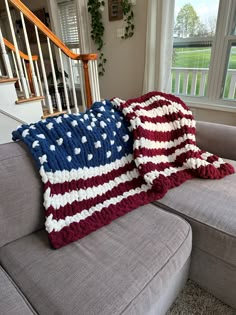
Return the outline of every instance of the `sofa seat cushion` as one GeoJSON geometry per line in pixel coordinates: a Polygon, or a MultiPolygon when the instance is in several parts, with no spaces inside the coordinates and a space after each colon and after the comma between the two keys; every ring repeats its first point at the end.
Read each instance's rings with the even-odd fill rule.
{"type": "MultiPolygon", "coordinates": [[[[236,206],[235,202],[236,192],[236,174],[233,174],[219,180],[191,179],[180,186],[171,190],[161,199],[155,202],[155,204],[167,210],[180,215],[190,222],[193,230],[193,245],[213,256],[228,263],[236,268],[236,206]]],[[[236,161],[226,160],[228,162],[236,168],[236,161]]]]}
{"type": "Polygon", "coordinates": [[[0,314],[3,315],[17,315],[21,314],[28,315],[36,314],[23,295],[14,283],[0,266],[0,314]]]}
{"type": "Polygon", "coordinates": [[[135,314],[157,314],[151,310],[155,308],[174,276],[179,273],[190,256],[191,248],[191,229],[189,224],[184,220],[174,215],[161,210],[157,207],[151,204],[139,208],[114,221],[110,224],[89,235],[84,238],[58,250],[52,250],[49,246],[47,235],[45,231],[39,231],[15,241],[0,248],[0,259],[1,263],[24,293],[39,314],[92,314],[96,315],[135,314]]]}

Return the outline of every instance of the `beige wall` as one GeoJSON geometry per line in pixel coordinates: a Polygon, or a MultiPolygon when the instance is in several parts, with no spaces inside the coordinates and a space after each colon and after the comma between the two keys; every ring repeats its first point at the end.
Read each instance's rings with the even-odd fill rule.
{"type": "Polygon", "coordinates": [[[193,112],[194,118],[197,120],[207,121],[210,122],[223,124],[236,126],[236,111],[235,113],[224,111],[214,110],[199,108],[190,108],[193,112]]]}
{"type": "Polygon", "coordinates": [[[138,96],[142,94],[142,90],[144,71],[145,48],[146,26],[146,13],[147,1],[138,0],[134,7],[135,23],[135,33],[133,37],[129,39],[123,40],[117,37],[117,28],[120,28],[125,25],[122,20],[110,22],[108,20],[108,11],[107,0],[104,12],[105,40],[105,47],[104,52],[107,59],[106,70],[105,75],[100,80],[101,96],[104,98],[110,98],[116,96],[118,96],[125,99],[138,96]]]}

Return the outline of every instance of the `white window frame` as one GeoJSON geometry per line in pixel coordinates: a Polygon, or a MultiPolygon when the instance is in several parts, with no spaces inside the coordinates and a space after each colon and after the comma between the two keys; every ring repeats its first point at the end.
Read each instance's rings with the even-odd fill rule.
{"type": "MultiPolygon", "coordinates": [[[[181,97],[190,107],[219,110],[224,111],[232,112],[236,112],[236,104],[235,100],[227,100],[222,98],[225,78],[226,76],[228,60],[229,60],[230,49],[232,42],[236,42],[236,35],[229,35],[235,27],[236,19],[236,0],[220,0],[219,5],[216,29],[215,35],[212,44],[212,50],[208,76],[208,87],[207,91],[206,96],[202,97],[197,96],[195,97],[191,96],[181,95],[181,97]]],[[[202,38],[196,40],[198,41],[208,41],[213,39],[209,37],[210,38],[202,38]]],[[[189,40],[192,42],[194,40],[189,40]]]]}

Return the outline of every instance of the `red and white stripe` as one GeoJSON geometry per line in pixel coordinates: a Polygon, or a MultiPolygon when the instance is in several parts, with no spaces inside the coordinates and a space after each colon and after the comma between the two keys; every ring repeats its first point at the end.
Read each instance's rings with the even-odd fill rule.
{"type": "Polygon", "coordinates": [[[180,184],[193,176],[198,176],[204,178],[221,178],[228,174],[234,172],[232,166],[226,163],[221,159],[214,155],[201,150],[196,146],[195,129],[196,124],[191,112],[186,105],[178,98],[173,95],[156,92],[151,92],[139,98],[129,100],[125,102],[120,99],[112,99],[114,106],[120,109],[130,123],[134,137],[134,153],[135,161],[140,173],[148,184],[154,188],[160,189],[162,182],[166,190],[180,184]]]}

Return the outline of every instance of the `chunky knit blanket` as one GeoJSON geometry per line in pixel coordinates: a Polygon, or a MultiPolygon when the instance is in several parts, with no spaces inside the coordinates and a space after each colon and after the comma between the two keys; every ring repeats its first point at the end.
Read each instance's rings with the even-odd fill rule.
{"type": "Polygon", "coordinates": [[[36,161],[44,186],[45,225],[51,243],[54,248],[59,248],[88,234],[109,223],[116,218],[142,205],[163,197],[168,189],[177,186],[186,180],[195,176],[206,178],[220,178],[235,171],[232,167],[216,156],[202,151],[196,147],[195,138],[195,124],[191,113],[183,102],[173,96],[160,93],[153,93],[125,102],[117,98],[110,101],[98,102],[93,104],[92,108],[85,113],[65,115],[54,118],[50,117],[34,124],[23,125],[13,132],[13,140],[22,139],[27,145],[36,161]]]}

